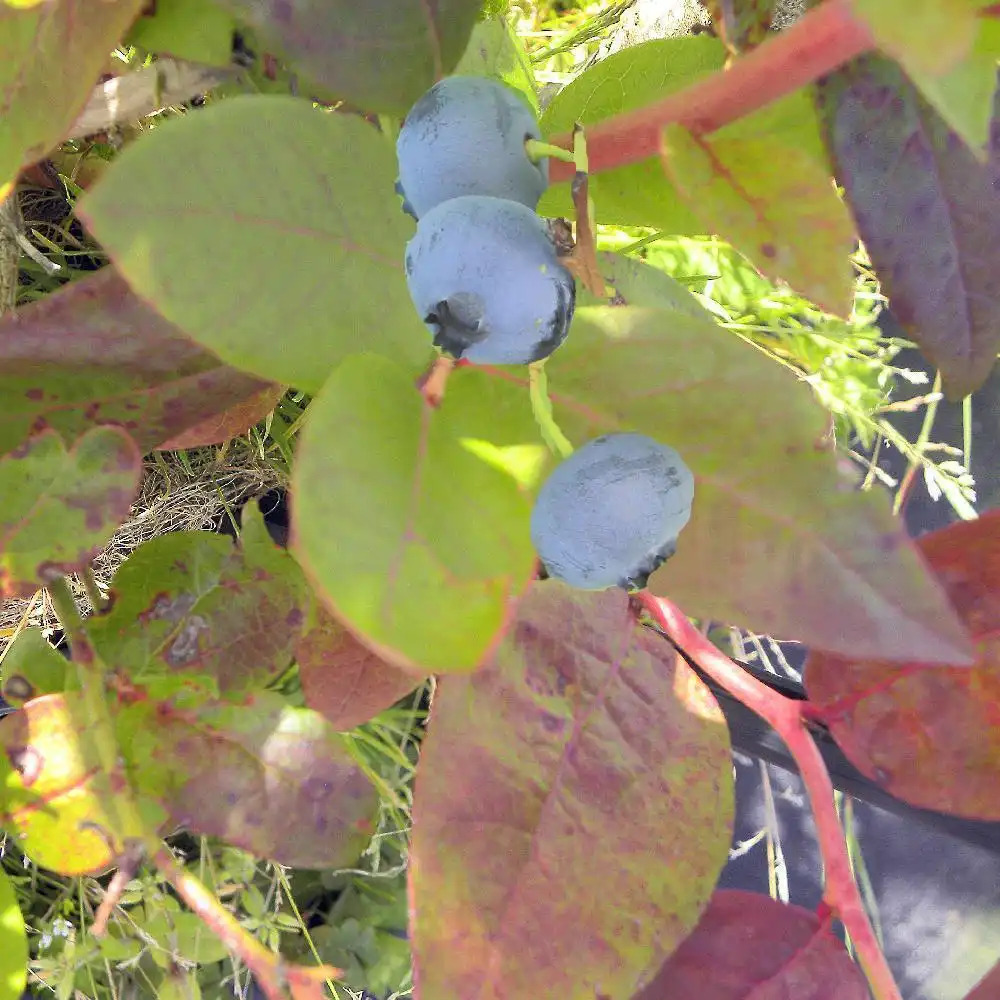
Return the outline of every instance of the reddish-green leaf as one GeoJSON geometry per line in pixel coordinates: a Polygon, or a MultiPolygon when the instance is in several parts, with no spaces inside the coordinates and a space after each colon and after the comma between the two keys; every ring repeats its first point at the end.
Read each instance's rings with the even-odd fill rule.
{"type": "Polygon", "coordinates": [[[122,744],[139,789],[167,810],[171,822],[287,865],[311,868],[340,867],[355,862],[372,832],[377,803],[374,788],[348,752],[344,738],[316,711],[289,707],[280,696],[265,691],[245,698],[239,705],[208,702],[186,712],[162,701],[156,708],[139,703],[123,712],[122,744]]]}
{"type": "Polygon", "coordinates": [[[529,529],[530,498],[522,483],[533,481],[544,453],[524,390],[473,368],[458,369],[450,377],[443,406],[433,410],[418,392],[413,376],[384,358],[361,354],[342,363],[310,406],[293,471],[292,546],[321,597],[351,631],[392,663],[415,673],[474,670],[494,643],[516,599],[532,577],[534,562],[529,529]]]}
{"type": "Polygon", "coordinates": [[[706,4],[712,19],[716,32],[732,53],[737,54],[757,45],[766,39],[776,7],[776,0],[706,0],[706,4]]]}
{"type": "Polygon", "coordinates": [[[420,681],[414,675],[403,672],[382,659],[357,640],[324,609],[319,608],[317,621],[300,639],[295,650],[303,693],[307,705],[324,716],[338,730],[348,730],[366,722],[414,689],[420,681]]]}
{"type": "Polygon", "coordinates": [[[295,559],[272,542],[256,504],[244,506],[240,546],[235,551],[230,539],[205,532],[175,532],[152,539],[138,548],[118,570],[112,582],[113,606],[108,613],[88,620],[88,632],[104,660],[141,684],[154,676],[190,674],[211,676],[221,691],[232,694],[263,685],[288,665],[313,600],[295,559]]]}
{"type": "Polygon", "coordinates": [[[117,0],[96,4],[88,0],[53,0],[26,8],[0,4],[0,201],[4,198],[19,168],[42,157],[62,139],[88,98],[106,60],[142,6],[144,0],[117,0]]]}
{"type": "Polygon", "coordinates": [[[380,352],[404,364],[423,365],[433,356],[430,338],[407,290],[403,264],[405,243],[413,234],[413,221],[401,211],[393,187],[398,168],[392,142],[359,115],[324,113],[304,100],[273,95],[241,95],[161,125],[125,149],[77,208],[132,287],[166,317],[223,360],[266,379],[316,392],[343,357],[362,351],[380,352]],[[240,184],[232,184],[219,168],[222,163],[240,164],[240,184]]]}
{"type": "Polygon", "coordinates": [[[441,77],[451,72],[462,56],[483,0],[376,0],[244,0],[222,0],[239,18],[257,29],[262,39],[282,53],[297,71],[340,98],[366,110],[404,115],[423,92],[441,77]]]}
{"type": "Polygon", "coordinates": [[[84,433],[68,451],[60,435],[51,430],[43,431],[0,459],[0,596],[23,596],[64,573],[82,569],[102,550],[120,524],[126,520],[141,477],[142,457],[134,441],[118,427],[96,427],[84,433]]]}
{"type": "Polygon", "coordinates": [[[79,739],[92,723],[84,711],[80,694],[52,694],[30,701],[20,710],[0,720],[0,826],[15,830],[25,852],[39,865],[69,876],[101,871],[113,860],[119,848],[114,848],[115,821],[109,778],[100,768],[92,740],[79,739]]]}
{"type": "Polygon", "coordinates": [[[556,418],[575,445],[609,431],[638,430],[677,449],[696,475],[693,517],[680,536],[677,554],[650,578],[651,591],[669,596],[689,613],[847,654],[866,649],[873,655],[903,658],[920,654],[937,662],[961,662],[969,657],[969,643],[939,584],[922,565],[899,520],[891,516],[888,498],[880,492],[859,493],[853,468],[820,445],[828,430],[828,415],[805,383],[730,333],[713,324],[676,311],[630,307],[597,307],[578,310],[571,336],[546,365],[556,418]]]}
{"type": "Polygon", "coordinates": [[[826,126],[828,144],[864,242],[896,316],[932,362],[940,368],[946,392],[956,399],[976,389],[991,372],[1000,344],[1000,193],[992,186],[989,168],[948,127],[892,62],[876,55],[857,60],[826,78],[818,89],[820,109],[826,126]]]}
{"type": "MultiPolygon", "coordinates": [[[[803,144],[797,131],[783,132],[768,128],[774,112],[734,124],[709,136],[695,136],[679,125],[668,126],[664,131],[663,164],[679,193],[693,213],[704,222],[706,231],[720,235],[749,257],[770,278],[780,278],[830,312],[845,315],[853,300],[853,274],[848,258],[857,242],[848,210],[835,191],[828,165],[815,155],[811,143],[803,144]]],[[[810,130],[818,143],[815,117],[807,102],[796,98],[789,103],[803,116],[802,129],[810,130]]]]}
{"type": "Polygon", "coordinates": [[[180,450],[225,442],[242,434],[273,411],[285,392],[285,387],[267,385],[240,402],[206,419],[158,445],[158,450],[180,450]]]}
{"type": "Polygon", "coordinates": [[[978,819],[1000,821],[1000,619],[1000,512],[993,511],[974,521],[960,523],[921,537],[917,544],[941,582],[976,643],[976,664],[971,668],[930,667],[919,662],[903,665],[811,654],[805,677],[810,697],[821,710],[842,750],[860,770],[887,788],[893,795],[919,806],[978,819]]]}
{"type": "Polygon", "coordinates": [[[832,933],[829,921],[823,922],[815,914],[799,906],[786,905],[758,893],[720,889],[712,897],[698,925],[661,968],[652,983],[635,996],[634,1000],[833,1000],[868,1000],[870,994],[863,975],[848,955],[841,941],[832,933]]]}
{"type": "Polygon", "coordinates": [[[98,423],[115,423],[129,432],[144,451],[182,435],[186,446],[216,442],[219,430],[238,433],[268,411],[254,408],[218,429],[210,421],[237,405],[263,406],[271,385],[228,367],[193,342],[133,293],[113,268],[104,268],[97,274],[78,280],[35,303],[0,318],[0,397],[5,402],[0,414],[0,455],[18,445],[30,431],[50,426],[71,437],[98,423]],[[252,419],[241,429],[235,425],[248,417],[252,419]],[[199,439],[195,432],[203,423],[205,432],[199,439]]]}
{"type": "Polygon", "coordinates": [[[728,731],[709,691],[668,643],[638,625],[623,590],[581,594],[553,580],[532,587],[489,667],[469,677],[448,676],[439,681],[416,781],[410,883],[417,996],[426,1000],[540,997],[626,999],[654,974],[664,959],[693,928],[709,898],[729,849],[733,804],[728,731]]]}

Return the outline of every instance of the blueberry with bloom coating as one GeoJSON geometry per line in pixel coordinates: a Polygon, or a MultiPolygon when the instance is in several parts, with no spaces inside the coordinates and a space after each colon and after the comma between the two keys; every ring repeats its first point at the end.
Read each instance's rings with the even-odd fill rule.
{"type": "Polygon", "coordinates": [[[558,259],[544,222],[530,209],[514,201],[484,196],[466,196],[444,202],[422,217],[406,250],[405,267],[409,291],[419,314],[432,332],[434,344],[453,356],[479,364],[527,364],[549,356],[566,337],[575,306],[574,278],[558,259]]]}
{"type": "Polygon", "coordinates": [[[548,183],[547,159],[532,163],[524,148],[525,139],[541,139],[538,123],[531,108],[515,90],[489,77],[451,75],[435,84],[411,109],[396,140],[399,171],[397,191],[404,198],[404,208],[418,219],[445,200],[466,195],[485,195],[514,200],[534,210],[548,183]]]}
{"type": "Polygon", "coordinates": [[[628,588],[644,587],[650,574],[675,552],[677,537],[690,518],[695,479],[677,451],[640,433],[614,433],[593,439],[558,465],[541,487],[531,517],[532,542],[549,575],[580,589],[596,590],[616,586],[628,588]]]}

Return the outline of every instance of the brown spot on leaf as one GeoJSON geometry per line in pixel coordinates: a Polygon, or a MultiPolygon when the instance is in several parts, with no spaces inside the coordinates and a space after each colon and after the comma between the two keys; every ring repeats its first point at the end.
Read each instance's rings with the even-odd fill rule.
{"type": "Polygon", "coordinates": [[[760,245],[760,251],[763,256],[769,259],[774,259],[777,255],[777,248],[772,244],[767,242],[760,245]]]}
{"type": "Polygon", "coordinates": [[[44,398],[44,390],[40,388],[33,388],[26,390],[25,397],[30,400],[39,401],[44,398]]]}
{"type": "Polygon", "coordinates": [[[35,689],[26,678],[21,675],[13,675],[8,677],[3,687],[3,695],[9,700],[25,701],[31,698],[35,695],[35,689]]]}

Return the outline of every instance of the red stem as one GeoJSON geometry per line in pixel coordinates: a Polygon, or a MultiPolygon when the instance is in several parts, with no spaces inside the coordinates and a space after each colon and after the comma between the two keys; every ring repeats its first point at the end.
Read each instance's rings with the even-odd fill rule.
{"type": "Polygon", "coordinates": [[[819,750],[806,729],[800,702],[785,697],[767,687],[718,650],[694,628],[680,610],[670,602],[643,591],[639,596],[642,605],[664,630],[670,639],[693,659],[701,669],[767,722],[785,742],[796,763],[810,799],[820,848],[826,871],[824,901],[843,923],[877,1000],[901,1000],[901,996],[867,916],[852,871],[843,831],[836,810],[832,784],[819,750]]]}
{"type": "MultiPolygon", "coordinates": [[[[680,91],[639,109],[617,115],[587,128],[589,173],[596,173],[647,159],[659,153],[663,127],[677,122],[697,134],[709,133],[793,92],[876,46],[868,26],[852,14],[850,0],[828,0],[746,55],[734,60],[727,69],[719,71],[680,91]]],[[[550,159],[549,168],[552,182],[571,180],[574,170],[573,164],[550,159]]],[[[572,135],[568,133],[554,137],[551,143],[572,149],[572,135]]]]}

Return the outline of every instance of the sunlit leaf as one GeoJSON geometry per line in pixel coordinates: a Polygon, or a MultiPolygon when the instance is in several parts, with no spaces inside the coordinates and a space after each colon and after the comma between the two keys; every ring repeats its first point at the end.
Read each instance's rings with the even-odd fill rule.
{"type": "Polygon", "coordinates": [[[749,128],[746,121],[707,136],[696,136],[676,124],[665,128],[662,161],[678,192],[695,216],[703,220],[705,231],[719,235],[748,256],[769,277],[780,278],[830,312],[846,316],[853,301],[853,272],[848,258],[857,243],[849,213],[834,189],[830,169],[796,141],[786,142],[781,135],[749,128]]]}
{"type": "Polygon", "coordinates": [[[112,582],[113,605],[109,612],[87,621],[91,639],[104,659],[136,682],[147,682],[152,676],[188,673],[213,677],[220,691],[231,694],[261,686],[289,664],[312,602],[306,581],[293,558],[270,539],[257,505],[245,505],[239,548],[235,550],[229,538],[199,531],[174,532],[154,538],[137,548],[118,569],[112,582]]]}
{"type": "Polygon", "coordinates": [[[530,495],[520,485],[517,471],[504,463],[522,461],[524,450],[543,450],[524,390],[474,369],[458,369],[451,375],[444,404],[435,411],[424,401],[411,376],[390,361],[370,355],[345,360],[312,403],[299,442],[292,487],[293,549],[329,608],[360,638],[392,662],[420,676],[434,671],[471,671],[482,661],[532,574],[534,563],[529,531],[530,495]]]}
{"type": "Polygon", "coordinates": [[[233,15],[212,0],[157,0],[151,13],[147,9],[135,23],[128,37],[128,41],[151,52],[171,55],[177,58],[208,65],[227,66],[231,63],[235,23],[233,15]]]}
{"type": "Polygon", "coordinates": [[[68,449],[58,433],[49,429],[29,438],[22,446],[0,458],[0,596],[27,596],[41,585],[65,573],[84,568],[102,550],[120,524],[126,520],[141,477],[142,457],[135,443],[123,430],[113,427],[97,427],[86,432],[68,449]]]}
{"type": "Polygon", "coordinates": [[[539,104],[535,79],[531,63],[522,40],[514,31],[506,18],[498,16],[484,19],[476,24],[466,49],[454,72],[458,74],[487,76],[502,80],[523,94],[537,112],[539,104]]]}
{"type": "Polygon", "coordinates": [[[233,705],[208,701],[196,708],[172,710],[169,701],[153,707],[139,703],[123,711],[123,747],[140,790],[167,809],[172,823],[201,834],[219,837],[256,855],[288,865],[312,868],[335,868],[355,863],[371,834],[377,806],[375,789],[347,751],[344,739],[317,711],[290,707],[276,694],[261,691],[233,705]]]}
{"type": "MultiPolygon", "coordinates": [[[[722,67],[726,50],[717,40],[701,36],[647,41],[610,55],[579,75],[554,97],[541,119],[543,133],[550,136],[572,130],[575,122],[591,126],[620,112],[631,111],[670,94],[722,67]]],[[[705,232],[705,225],[693,214],[665,175],[657,156],[646,161],[593,175],[588,183],[598,223],[657,227],[676,234],[705,232]]],[[[569,183],[553,184],[540,200],[539,211],[544,215],[574,217],[569,183]]]]}
{"type": "Polygon", "coordinates": [[[952,132],[892,62],[876,55],[857,60],[828,76],[819,88],[819,105],[826,124],[829,145],[861,235],[895,315],[929,360],[941,370],[945,391],[956,399],[976,389],[991,372],[1000,344],[1000,195],[992,185],[989,168],[952,132]]]}
{"type": "Polygon", "coordinates": [[[719,890],[712,897],[698,925],[660,969],[652,983],[636,995],[634,1000],[691,1000],[697,996],[709,1000],[856,1000],[868,1000],[870,994],[864,978],[827,922],[802,907],[783,904],[764,895],[745,891],[719,890]]]}
{"type": "Polygon", "coordinates": [[[269,45],[286,57],[294,69],[340,98],[366,110],[404,115],[427,88],[453,70],[463,52],[481,6],[481,0],[365,0],[234,0],[222,0],[240,20],[249,23],[269,45]]]}
{"type": "Polygon", "coordinates": [[[1000,1000],[1000,964],[998,964],[982,979],[967,997],[966,1000],[1000,1000]]]}
{"type": "Polygon", "coordinates": [[[19,906],[13,883],[4,870],[0,867],[0,1000],[19,1000],[26,984],[29,955],[25,921],[19,906]]]}
{"type": "Polygon", "coordinates": [[[52,646],[40,628],[32,626],[22,629],[6,648],[0,667],[0,694],[10,704],[18,705],[42,695],[63,692],[67,687],[68,660],[52,646]]]}
{"type": "Polygon", "coordinates": [[[29,6],[0,3],[0,201],[5,197],[7,184],[13,181],[20,167],[40,159],[64,137],[89,95],[106,60],[142,6],[144,0],[121,0],[95,4],[86,0],[53,0],[29,6]]]}
{"type": "Polygon", "coordinates": [[[919,654],[940,663],[968,657],[968,640],[935,579],[924,569],[899,520],[891,516],[888,498],[880,492],[858,493],[856,474],[820,444],[828,429],[828,416],[806,383],[728,331],[676,311],[627,307],[595,307],[578,310],[571,336],[547,364],[556,419],[576,445],[607,431],[638,430],[677,449],[697,477],[692,519],[679,538],[677,554],[649,579],[652,592],[671,596],[687,613],[849,654],[865,648],[877,655],[903,658],[919,654]]]}
{"type": "Polygon", "coordinates": [[[356,639],[324,609],[320,609],[317,622],[300,638],[295,651],[303,693],[307,705],[324,716],[338,730],[347,730],[368,721],[414,689],[419,682],[412,674],[403,672],[380,658],[356,639]]]}
{"type": "Polygon", "coordinates": [[[20,710],[0,719],[0,825],[16,832],[25,853],[38,865],[66,875],[86,874],[104,869],[122,848],[116,841],[109,776],[100,768],[93,742],[84,736],[93,723],[85,714],[80,693],[47,695],[29,702],[20,710]]]}
{"type": "MultiPolygon", "coordinates": [[[[269,384],[224,365],[193,342],[133,293],[113,268],[104,268],[0,319],[0,443],[0,455],[19,445],[30,431],[51,427],[68,436],[76,436],[96,424],[113,423],[128,431],[143,451],[183,434],[188,446],[218,441],[212,419],[238,405],[250,405],[272,390],[269,384]],[[209,433],[198,439],[196,431],[202,423],[209,433]]],[[[234,422],[227,422],[223,430],[234,431],[234,422]]],[[[243,415],[259,419],[260,410],[243,415]]]]}
{"type": "Polygon", "coordinates": [[[733,796],[728,734],[719,709],[705,686],[668,643],[638,626],[623,590],[584,594],[549,580],[532,588],[490,666],[469,677],[447,676],[438,683],[416,780],[410,882],[417,997],[438,1000],[490,997],[630,998],[694,926],[714,887],[730,844],[733,796]]]}
{"type": "Polygon", "coordinates": [[[906,665],[812,654],[807,662],[806,681],[810,697],[824,715],[837,742],[853,763],[899,798],[922,807],[983,820],[1000,821],[1000,799],[996,794],[1000,778],[1000,512],[991,511],[975,521],[963,522],[920,537],[917,544],[937,576],[976,643],[976,663],[972,668],[928,666],[919,662],[906,665]]]}
{"type": "Polygon", "coordinates": [[[409,297],[403,270],[404,247],[414,224],[400,209],[394,186],[397,169],[392,143],[361,117],[321,112],[302,99],[259,95],[230,98],[178,120],[166,122],[123,151],[102,179],[81,201],[79,210],[134,289],[192,337],[231,364],[266,379],[317,391],[340,360],[357,351],[374,351],[417,366],[431,358],[430,338],[409,297]],[[234,184],[219,163],[240,163],[239,183],[234,184]]]}

